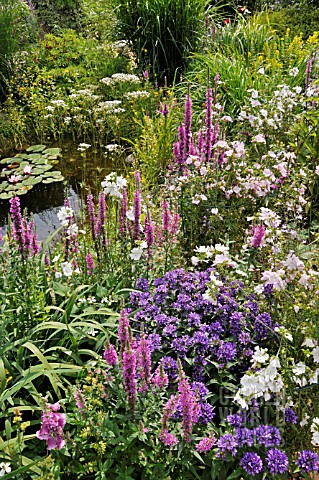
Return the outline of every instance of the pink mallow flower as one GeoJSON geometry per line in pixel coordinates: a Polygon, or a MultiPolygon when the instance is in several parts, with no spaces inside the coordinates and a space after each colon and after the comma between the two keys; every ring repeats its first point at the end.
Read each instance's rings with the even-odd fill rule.
{"type": "Polygon", "coordinates": [[[63,435],[63,429],[66,423],[66,414],[57,413],[60,409],[60,405],[58,401],[57,403],[53,404],[47,404],[45,409],[42,414],[42,424],[40,430],[35,433],[38,439],[47,441],[47,447],[49,451],[55,448],[60,449],[64,446],[65,442],[62,437],[63,435]]]}

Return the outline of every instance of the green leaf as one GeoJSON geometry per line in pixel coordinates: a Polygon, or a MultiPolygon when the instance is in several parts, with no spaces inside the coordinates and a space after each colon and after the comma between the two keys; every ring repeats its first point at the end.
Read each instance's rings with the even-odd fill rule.
{"type": "Polygon", "coordinates": [[[41,152],[46,149],[46,146],[45,145],[41,145],[40,144],[31,146],[27,149],[26,148],[26,152],[41,152]]]}

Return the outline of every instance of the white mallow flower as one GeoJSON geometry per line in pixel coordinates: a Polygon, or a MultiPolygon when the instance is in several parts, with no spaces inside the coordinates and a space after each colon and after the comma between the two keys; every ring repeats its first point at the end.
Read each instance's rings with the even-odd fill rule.
{"type": "Polygon", "coordinates": [[[264,288],[263,285],[258,285],[254,287],[254,292],[257,294],[262,294],[264,292],[264,288]]]}
{"type": "Polygon", "coordinates": [[[312,352],[313,358],[315,363],[319,363],[319,348],[318,346],[314,348],[312,352]]]}
{"type": "Polygon", "coordinates": [[[319,418],[317,417],[313,419],[312,424],[310,429],[312,433],[312,438],[311,443],[314,445],[319,445],[319,418]]]}
{"type": "Polygon", "coordinates": [[[310,347],[308,348],[313,348],[317,345],[316,344],[314,340],[310,338],[307,338],[303,341],[302,346],[310,347]]]}
{"type": "Polygon", "coordinates": [[[193,257],[192,255],[191,260],[192,265],[197,266],[200,261],[200,259],[198,257],[194,256],[193,257]]]}
{"type": "Polygon", "coordinates": [[[253,369],[257,364],[261,364],[267,362],[269,358],[269,354],[267,353],[268,349],[263,349],[256,345],[254,354],[252,355],[253,369]]]}
{"type": "Polygon", "coordinates": [[[214,248],[215,248],[216,251],[223,253],[228,253],[229,251],[229,247],[222,244],[215,244],[214,248]]]}
{"type": "Polygon", "coordinates": [[[143,248],[140,247],[136,247],[132,249],[129,255],[129,257],[133,260],[138,261],[141,257],[143,253],[143,248]]]}
{"type": "Polygon", "coordinates": [[[126,215],[127,219],[131,220],[129,221],[134,221],[134,211],[133,207],[129,207],[131,208],[126,212],[126,215]]]}
{"type": "Polygon", "coordinates": [[[273,285],[273,288],[278,291],[284,290],[286,286],[286,281],[282,278],[285,274],[285,270],[281,269],[277,271],[267,271],[263,272],[261,279],[263,281],[264,281],[266,286],[269,285],[273,285]]]}
{"type": "Polygon", "coordinates": [[[107,182],[109,183],[103,182],[102,183],[102,187],[104,187],[103,192],[105,193],[103,194],[108,194],[111,196],[117,197],[118,198],[122,198],[122,195],[120,189],[116,183],[112,182],[107,182]]]}
{"type": "Polygon", "coordinates": [[[74,213],[71,207],[64,206],[58,211],[57,216],[62,226],[67,226],[69,222],[69,220],[73,217],[74,213]]]}
{"type": "Polygon", "coordinates": [[[298,362],[292,370],[293,374],[297,376],[303,375],[306,371],[306,365],[302,362],[298,362]]]}
{"type": "Polygon", "coordinates": [[[73,273],[73,268],[71,263],[69,262],[62,262],[61,265],[62,271],[64,276],[69,277],[71,277],[73,273]]]}
{"type": "Polygon", "coordinates": [[[116,181],[117,186],[120,188],[126,187],[127,186],[127,182],[126,178],[125,178],[122,176],[117,176],[116,181]]]}
{"type": "Polygon", "coordinates": [[[78,230],[79,230],[77,225],[76,224],[72,224],[67,230],[67,234],[70,236],[74,236],[78,234],[78,230]]]}
{"type": "Polygon", "coordinates": [[[290,252],[287,257],[283,264],[289,271],[295,270],[299,270],[303,268],[304,267],[304,263],[295,255],[291,252],[290,252]]]}
{"type": "Polygon", "coordinates": [[[147,245],[148,246],[146,241],[142,241],[139,243],[139,247],[143,249],[147,249],[147,245]]]}

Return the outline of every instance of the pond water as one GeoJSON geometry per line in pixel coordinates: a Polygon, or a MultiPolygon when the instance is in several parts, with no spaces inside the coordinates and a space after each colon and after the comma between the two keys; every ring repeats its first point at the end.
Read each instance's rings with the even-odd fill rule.
{"type": "MultiPolygon", "coordinates": [[[[123,170],[125,164],[123,159],[118,155],[111,155],[105,156],[105,151],[102,149],[95,150],[91,147],[84,153],[77,150],[77,146],[71,143],[62,145],[50,145],[50,147],[61,147],[61,157],[58,164],[54,166],[63,173],[65,181],[48,184],[38,184],[26,194],[19,197],[21,203],[22,209],[27,209],[28,214],[33,214],[39,240],[44,240],[60,226],[57,214],[61,206],[63,206],[65,198],[70,198],[71,205],[75,212],[79,211],[85,197],[89,192],[96,193],[100,191],[100,184],[104,177],[113,170],[120,172],[123,170]]],[[[4,232],[7,225],[9,210],[9,200],[2,200],[0,203],[0,226],[4,232]]]]}

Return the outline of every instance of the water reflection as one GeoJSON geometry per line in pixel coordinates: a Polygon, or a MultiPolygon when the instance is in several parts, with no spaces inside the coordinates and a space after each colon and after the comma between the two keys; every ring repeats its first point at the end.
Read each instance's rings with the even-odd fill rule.
{"type": "MultiPolygon", "coordinates": [[[[20,197],[21,207],[33,215],[39,239],[44,240],[60,226],[57,216],[57,212],[64,203],[65,198],[69,198],[72,206],[75,212],[79,212],[82,204],[81,195],[85,195],[90,191],[97,193],[99,190],[101,181],[111,170],[123,171],[123,161],[117,156],[105,157],[103,150],[87,150],[85,158],[81,153],[77,151],[77,146],[71,143],[67,145],[63,145],[62,156],[56,168],[61,171],[66,181],[57,183],[36,185],[31,191],[20,197]]],[[[9,201],[0,201],[0,226],[4,232],[7,224],[9,210],[9,201]]],[[[53,147],[58,145],[50,145],[53,147]]]]}

